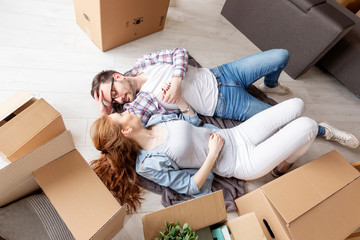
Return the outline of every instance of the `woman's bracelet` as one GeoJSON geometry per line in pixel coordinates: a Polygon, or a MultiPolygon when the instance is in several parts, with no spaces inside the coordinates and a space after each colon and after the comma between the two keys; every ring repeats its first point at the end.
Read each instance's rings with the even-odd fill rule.
{"type": "Polygon", "coordinates": [[[190,111],[190,105],[188,105],[188,107],[183,111],[180,112],[183,114],[185,114],[190,111]]]}

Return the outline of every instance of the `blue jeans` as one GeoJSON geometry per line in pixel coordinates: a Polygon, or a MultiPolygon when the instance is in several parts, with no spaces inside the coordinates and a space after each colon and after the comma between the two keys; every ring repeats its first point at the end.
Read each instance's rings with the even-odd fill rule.
{"type": "MultiPolygon", "coordinates": [[[[214,116],[236,120],[244,121],[250,118],[256,114],[270,107],[271,106],[257,99],[248,93],[246,90],[249,86],[262,77],[264,77],[264,84],[269,87],[275,87],[278,83],[278,79],[282,71],[287,64],[289,59],[289,54],[287,50],[281,49],[273,49],[246,57],[239,60],[216,67],[210,70],[215,76],[218,82],[219,94],[218,101],[214,116]]],[[[317,136],[323,136],[325,133],[325,129],[319,125],[317,136]]]]}
{"type": "Polygon", "coordinates": [[[264,77],[264,82],[266,86],[271,87],[277,86],[280,74],[289,61],[289,54],[287,50],[281,49],[273,49],[267,51],[252,55],[233,62],[216,67],[210,70],[215,76],[218,82],[219,94],[217,106],[214,115],[218,117],[244,121],[256,114],[270,107],[271,106],[260,101],[248,93],[246,90],[249,86],[262,77],[264,77]]]}

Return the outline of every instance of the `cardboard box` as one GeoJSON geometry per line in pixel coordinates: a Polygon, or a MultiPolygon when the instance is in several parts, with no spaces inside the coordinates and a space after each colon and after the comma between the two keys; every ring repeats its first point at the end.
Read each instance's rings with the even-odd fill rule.
{"type": "Polygon", "coordinates": [[[76,21],[80,28],[84,31],[100,50],[105,51],[123,44],[145,36],[163,29],[165,24],[166,17],[169,4],[169,0],[90,0],[74,0],[74,4],[76,17],[76,21]]]}
{"type": "Polygon", "coordinates": [[[159,237],[159,231],[163,231],[163,229],[165,222],[174,222],[178,221],[181,226],[185,223],[188,223],[192,230],[198,230],[211,225],[219,223],[223,223],[227,225],[231,234],[233,240],[243,239],[252,240],[265,240],[265,237],[254,213],[251,213],[226,221],[227,215],[222,191],[218,191],[213,193],[178,204],[147,214],[143,215],[142,219],[144,235],[146,240],[152,240],[157,237],[159,237]]]}
{"type": "Polygon", "coordinates": [[[240,215],[251,212],[255,212],[258,219],[265,234],[268,239],[319,240],[335,240],[344,239],[360,226],[360,173],[352,166],[336,151],[332,151],[273,181],[237,199],[236,204],[240,215]],[[271,229],[271,235],[266,225],[271,229]]]}
{"type": "Polygon", "coordinates": [[[126,210],[125,206],[120,205],[75,148],[70,131],[66,131],[42,146],[0,170],[0,207],[19,199],[41,188],[49,199],[56,210],[76,239],[110,239],[118,233],[123,226],[126,210]]]}
{"type": "Polygon", "coordinates": [[[57,111],[43,99],[36,99],[31,93],[23,92],[18,92],[6,101],[0,104],[0,154],[2,157],[10,162],[17,160],[38,147],[44,144],[66,130],[61,114],[57,111]]]}
{"type": "Polygon", "coordinates": [[[110,239],[118,233],[123,226],[126,211],[126,207],[119,204],[81,155],[76,149],[70,132],[64,129],[61,115],[43,100],[36,100],[30,94],[21,93],[10,99],[14,100],[0,106],[1,116],[12,116],[1,118],[5,119],[0,129],[2,140],[7,140],[6,149],[12,149],[7,156],[14,156],[13,152],[18,153],[21,148],[21,157],[0,170],[0,207],[6,205],[30,194],[41,188],[76,239],[110,239]],[[57,131],[63,132],[57,135],[57,131]],[[26,148],[22,146],[32,146],[26,148]]]}

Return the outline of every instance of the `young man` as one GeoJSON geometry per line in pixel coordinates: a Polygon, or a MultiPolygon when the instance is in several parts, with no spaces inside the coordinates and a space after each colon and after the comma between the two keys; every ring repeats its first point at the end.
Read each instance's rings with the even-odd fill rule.
{"type": "MultiPolygon", "coordinates": [[[[282,71],[289,61],[289,51],[282,49],[274,49],[246,57],[211,69],[188,66],[188,52],[182,48],[169,49],[145,55],[139,58],[132,70],[123,75],[115,71],[104,71],[96,75],[93,80],[91,94],[95,98],[100,114],[109,114],[114,107],[129,111],[142,116],[142,121],[144,125],[153,114],[179,112],[176,103],[181,95],[196,112],[205,116],[213,116],[244,121],[265,109],[270,108],[268,104],[261,102],[246,91],[249,86],[262,77],[264,77],[264,81],[259,87],[263,92],[284,95],[290,91],[287,87],[279,84],[278,80],[282,71]]],[[[336,141],[347,147],[354,148],[358,147],[359,141],[351,134],[341,131],[326,123],[320,123],[318,136],[323,136],[328,140],[336,141]]]]}

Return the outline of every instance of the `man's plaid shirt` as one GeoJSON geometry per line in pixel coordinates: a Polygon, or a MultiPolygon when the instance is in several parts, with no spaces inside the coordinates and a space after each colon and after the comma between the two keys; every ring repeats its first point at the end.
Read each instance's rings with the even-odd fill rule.
{"type": "Polygon", "coordinates": [[[142,117],[141,120],[144,127],[152,115],[159,114],[181,113],[178,109],[169,110],[165,109],[151,93],[141,91],[137,94],[136,98],[133,102],[124,104],[123,109],[131,112],[142,117]]]}
{"type": "MultiPolygon", "coordinates": [[[[184,78],[187,70],[188,58],[188,53],[186,49],[180,48],[176,48],[169,50],[162,50],[157,52],[144,55],[137,60],[135,65],[131,71],[131,75],[135,76],[141,73],[145,69],[150,66],[154,65],[158,63],[165,64],[169,64],[173,65],[173,70],[172,77],[180,77],[184,78]]],[[[179,113],[180,111],[176,109],[174,110],[165,109],[154,96],[150,93],[140,91],[133,102],[124,104],[123,109],[128,110],[133,113],[142,116],[142,123],[144,127],[152,115],[159,114],[179,113]]]]}

